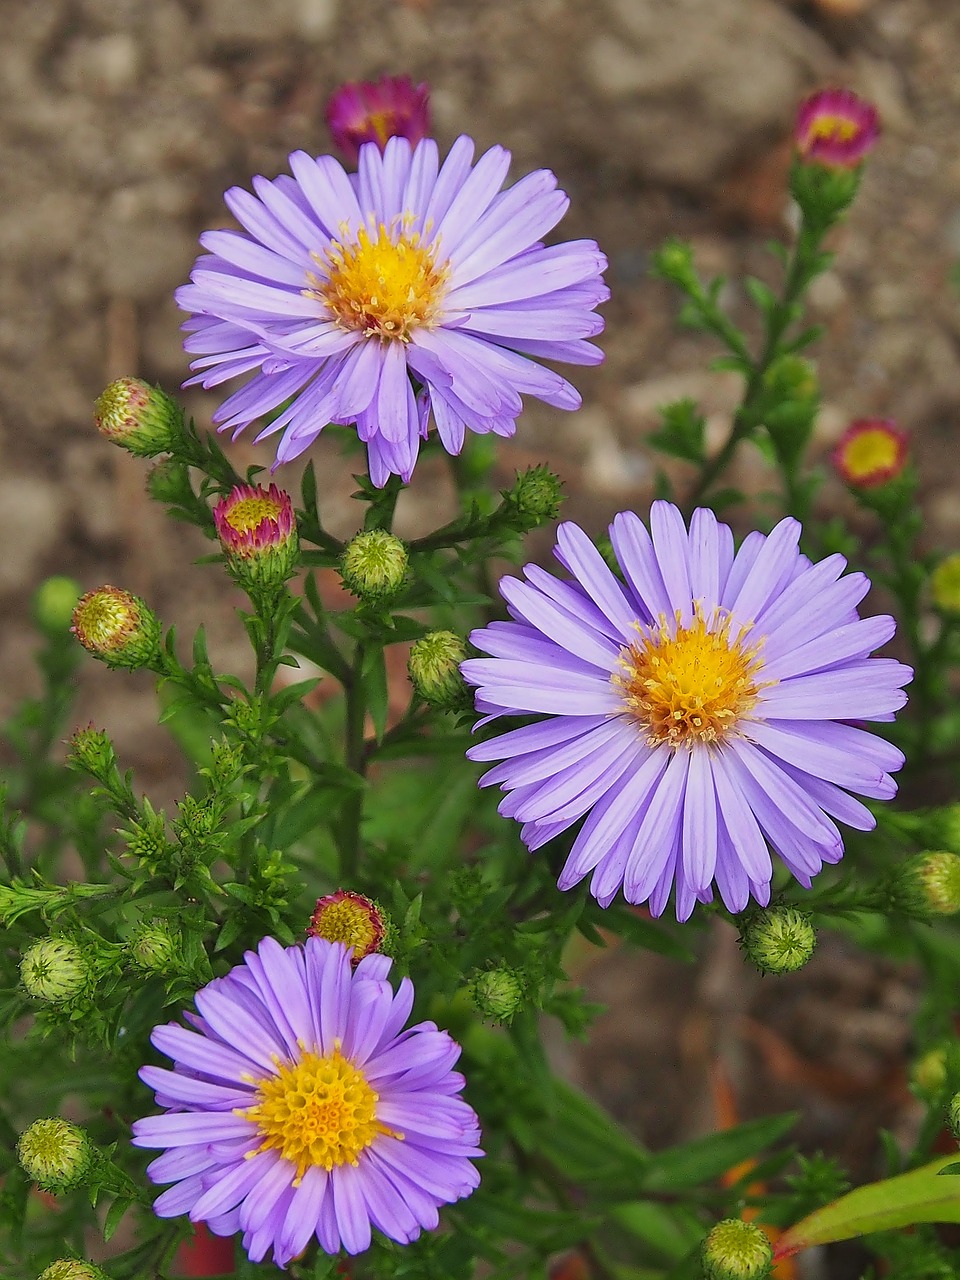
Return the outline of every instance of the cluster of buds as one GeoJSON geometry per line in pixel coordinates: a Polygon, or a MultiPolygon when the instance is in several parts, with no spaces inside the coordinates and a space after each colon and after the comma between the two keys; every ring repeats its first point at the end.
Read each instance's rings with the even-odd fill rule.
{"type": "Polygon", "coordinates": [[[384,530],[375,529],[360,532],[352,538],[341,555],[340,570],[344,587],[366,604],[380,608],[396,599],[407,583],[409,558],[406,546],[399,538],[384,530]]]}
{"type": "Polygon", "coordinates": [[[269,489],[245,484],[235,486],[231,493],[216,504],[213,514],[218,536],[230,570],[236,581],[251,594],[276,591],[289,579],[295,568],[300,547],[290,495],[271,484],[269,489]]]}
{"type": "Polygon", "coordinates": [[[540,464],[517,474],[516,481],[512,489],[503,493],[503,497],[513,510],[515,526],[518,532],[525,532],[557,518],[563,500],[561,480],[546,465],[540,464]]]}
{"type": "Polygon", "coordinates": [[[412,644],[408,660],[408,673],[417,694],[430,706],[438,710],[459,711],[469,709],[473,702],[472,694],[460,671],[460,665],[467,657],[465,640],[452,631],[440,630],[429,633],[412,644]]]}
{"type": "Polygon", "coordinates": [[[138,457],[153,457],[172,451],[183,437],[183,413],[178,403],[161,390],[137,378],[125,377],[112,382],[95,401],[95,425],[103,436],[138,457]]]}
{"type": "Polygon", "coordinates": [[[342,85],[328,100],[325,117],[335,143],[350,164],[357,164],[361,145],[374,142],[382,152],[388,140],[395,136],[406,138],[414,146],[430,133],[429,90],[426,83],[415,85],[408,76],[385,76],[374,82],[353,82],[342,85]]]}
{"type": "Polygon", "coordinates": [[[367,956],[384,949],[384,942],[389,930],[389,922],[379,905],[359,893],[342,889],[318,899],[307,930],[308,935],[340,943],[353,949],[351,960],[354,965],[367,956]]]}
{"type": "Polygon", "coordinates": [[[71,1190],[88,1181],[98,1162],[98,1153],[83,1128],[57,1117],[37,1119],[20,1136],[17,1146],[18,1159],[25,1172],[40,1189],[58,1195],[71,1190]]]}
{"type": "Polygon", "coordinates": [[[124,590],[108,585],[83,595],[73,610],[71,630],[83,647],[110,667],[132,669],[156,666],[160,653],[160,623],[144,601],[124,590]]]}
{"type": "Polygon", "coordinates": [[[741,927],[740,938],[741,945],[746,954],[762,974],[783,974],[797,971],[809,961],[816,947],[816,934],[807,913],[788,906],[776,906],[751,912],[741,927]]]}
{"type": "Polygon", "coordinates": [[[852,489],[860,491],[876,489],[898,478],[906,467],[908,452],[908,436],[890,419],[858,419],[851,423],[837,444],[832,455],[833,463],[842,480],[852,489]]]}

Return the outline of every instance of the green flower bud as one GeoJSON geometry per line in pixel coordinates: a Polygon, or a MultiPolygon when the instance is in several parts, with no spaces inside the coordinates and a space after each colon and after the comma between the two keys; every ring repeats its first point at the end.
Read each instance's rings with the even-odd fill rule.
{"type": "Polygon", "coordinates": [[[960,855],[945,851],[931,851],[915,855],[907,859],[900,868],[895,879],[895,890],[901,894],[905,905],[920,914],[934,915],[952,915],[960,911],[960,855]]]}
{"type": "Polygon", "coordinates": [[[782,974],[799,970],[810,960],[816,945],[816,934],[807,914],[793,907],[781,906],[760,910],[750,915],[741,928],[741,946],[760,972],[766,974],[782,974]]]}
{"type": "Polygon", "coordinates": [[[59,1259],[52,1263],[41,1273],[38,1280],[109,1280],[108,1276],[98,1267],[91,1263],[77,1259],[59,1259]]]}
{"type": "Polygon", "coordinates": [[[701,1257],[706,1280],[756,1280],[769,1275],[773,1256],[770,1241],[759,1227],[738,1219],[727,1219],[718,1223],[707,1236],[702,1246],[701,1257]]]}
{"type": "Polygon", "coordinates": [[[365,602],[376,604],[385,603],[397,595],[407,582],[408,554],[405,544],[398,538],[384,530],[375,530],[359,532],[347,545],[342,555],[340,567],[344,586],[353,594],[365,602]]]}
{"type": "Polygon", "coordinates": [[[408,660],[408,674],[417,693],[429,705],[441,710],[466,710],[472,703],[472,694],[460,671],[460,664],[466,657],[466,645],[461,637],[450,631],[441,630],[432,632],[418,640],[412,646],[408,660]]]}
{"type": "Polygon", "coordinates": [[[910,1083],[917,1096],[926,1101],[935,1101],[947,1086],[949,1074],[949,1050],[945,1043],[929,1049],[910,1066],[910,1083]]]}
{"type": "Polygon", "coordinates": [[[960,613],[960,553],[955,553],[942,560],[932,573],[930,583],[932,599],[937,608],[950,613],[960,613]]]}
{"type": "Polygon", "coordinates": [[[139,457],[151,457],[173,450],[182,435],[183,413],[177,402],[161,390],[139,379],[126,377],[112,382],[95,401],[95,425],[102,435],[139,457]]]}
{"type": "Polygon", "coordinates": [[[176,972],[181,966],[180,932],[160,918],[142,924],[129,939],[127,946],[129,959],[134,968],[145,974],[167,974],[176,972]]]}
{"type": "Polygon", "coordinates": [[[112,743],[105,731],[96,729],[92,723],[85,728],[76,731],[69,742],[68,763],[100,779],[116,767],[116,757],[112,743]]]}
{"type": "Polygon", "coordinates": [[[676,239],[670,239],[654,254],[654,266],[657,274],[664,278],[677,284],[689,292],[696,293],[700,290],[693,263],[693,252],[689,243],[676,239]]]}
{"type": "Polygon", "coordinates": [[[107,585],[83,596],[74,609],[72,630],[81,644],[91,653],[111,667],[135,669],[153,665],[160,654],[160,622],[141,599],[113,586],[107,585]]]}
{"type": "Polygon", "coordinates": [[[557,517],[562,503],[562,484],[558,477],[545,465],[538,465],[518,474],[514,488],[505,495],[515,508],[522,521],[524,529],[534,528],[557,517]]]}
{"type": "Polygon", "coordinates": [[[85,988],[91,975],[89,963],[79,944],[69,937],[51,936],[39,940],[31,945],[23,955],[20,964],[21,981],[28,994],[38,1000],[54,1004],[66,1003],[85,988]]]}
{"type": "Polygon", "coordinates": [[[43,1190],[58,1194],[75,1188],[86,1180],[96,1160],[97,1153],[84,1130],[78,1126],[58,1117],[35,1120],[20,1136],[17,1146],[18,1159],[26,1174],[43,1190]]]}
{"type": "Polygon", "coordinates": [[[72,619],[73,612],[82,594],[82,588],[74,579],[63,576],[53,576],[46,579],[35,592],[32,603],[34,618],[42,631],[53,638],[63,635],[69,630],[72,619]]]}
{"type": "Polygon", "coordinates": [[[510,1020],[522,1004],[523,998],[523,988],[516,971],[508,968],[498,968],[477,973],[470,984],[470,994],[477,1009],[482,1017],[502,1022],[510,1020]]]}

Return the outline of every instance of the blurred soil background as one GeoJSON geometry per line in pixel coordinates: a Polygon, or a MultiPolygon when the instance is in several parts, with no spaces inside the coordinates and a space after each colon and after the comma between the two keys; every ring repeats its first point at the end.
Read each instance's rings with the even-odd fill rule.
{"type": "MultiPolygon", "coordinates": [[[[460,132],[513,149],[515,177],[535,167],[552,167],[573,201],[559,235],[596,237],[610,258],[605,366],[572,372],[585,397],[582,412],[567,415],[532,402],[514,441],[500,443],[498,480],[508,484],[514,469],[547,459],[567,483],[567,514],[598,532],[617,509],[647,507],[656,467],[645,444],[661,403],[687,395],[700,400],[718,442],[739,394],[735,376],[707,371],[714,343],[677,327],[677,296],[647,276],[651,253],[669,234],[692,238],[703,273],[776,277],[765,241],[790,229],[784,185],[798,98],[825,84],[846,84],[876,102],[885,128],[851,217],[834,237],[837,263],[812,289],[812,314],[827,330],[816,351],[826,398],[814,445],[823,458],[853,416],[892,416],[912,433],[931,547],[960,547],[957,428],[960,405],[960,303],[949,276],[960,251],[960,8],[943,0],[265,0],[6,0],[0,73],[0,715],[36,686],[28,595],[45,574],[72,573],[87,589],[110,581],[143,595],[186,636],[204,621],[218,669],[245,671],[248,651],[231,608],[241,601],[216,568],[191,563],[210,547],[146,501],[143,465],[96,437],[91,402],[108,379],[131,372],[175,389],[187,373],[172,292],[188,275],[201,229],[229,224],[221,192],[257,173],[276,176],[292,149],[329,150],[323,104],[339,82],[394,72],[430,81],[436,134],[444,147],[460,132]]],[[[877,1175],[877,1126],[908,1136],[918,1116],[904,1083],[917,976],[829,937],[801,975],[761,981],[741,963],[734,934],[723,925],[694,939],[703,957],[697,970],[650,956],[582,956],[576,963],[594,998],[609,1005],[585,1047],[556,1046],[565,1067],[647,1143],[661,1144],[711,1130],[729,1099],[740,1118],[797,1107],[803,1145],[841,1154],[858,1181],[877,1175]]],[[[141,788],[167,804],[183,784],[168,735],[157,727],[150,680],[98,668],[84,663],[76,722],[107,727],[141,788]]],[[[439,522],[450,499],[442,466],[421,466],[401,504],[401,531],[439,522]]],[[[327,524],[340,535],[352,532],[350,466],[322,439],[314,454],[330,491],[321,500],[327,524]]],[[[859,1276],[856,1251],[802,1259],[808,1280],[859,1276]]],[[[741,451],[735,480],[752,493],[770,487],[760,454],[741,451]]],[[[839,483],[830,479],[821,493],[824,513],[850,508],[839,483]]],[[[241,440],[231,450],[238,470],[272,455],[241,440]]],[[[206,425],[216,399],[191,391],[189,408],[206,425]]],[[[738,320],[750,313],[735,283],[723,298],[738,320]]]]}

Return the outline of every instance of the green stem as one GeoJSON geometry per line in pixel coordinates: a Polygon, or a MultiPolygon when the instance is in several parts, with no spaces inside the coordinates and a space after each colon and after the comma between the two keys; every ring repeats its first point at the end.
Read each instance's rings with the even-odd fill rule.
{"type": "MultiPolygon", "coordinates": [[[[367,764],[364,733],[366,710],[364,691],[363,672],[367,646],[362,642],[357,642],[351,674],[346,685],[345,764],[361,778],[365,777],[367,764]]],[[[340,879],[346,882],[354,879],[359,864],[363,802],[363,790],[359,789],[345,797],[340,823],[340,879]]]]}

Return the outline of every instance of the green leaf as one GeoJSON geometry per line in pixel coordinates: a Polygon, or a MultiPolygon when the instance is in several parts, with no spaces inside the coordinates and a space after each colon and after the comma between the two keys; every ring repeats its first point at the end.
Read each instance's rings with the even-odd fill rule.
{"type": "Polygon", "coordinates": [[[118,1197],[113,1202],[105,1217],[102,1234],[105,1242],[109,1242],[116,1230],[123,1216],[135,1201],[130,1198],[118,1197]]]}
{"type": "Polygon", "coordinates": [[[690,963],[693,959],[692,951],[662,925],[639,915],[622,906],[612,906],[606,910],[587,905],[589,924],[609,929],[634,945],[685,963],[690,963]]]}
{"type": "Polygon", "coordinates": [[[789,1257],[807,1247],[859,1237],[874,1232],[909,1226],[920,1223],[960,1223],[960,1180],[953,1175],[942,1176],[957,1160],[953,1154],[904,1174],[860,1187],[808,1216],[784,1233],[777,1244],[776,1258],[789,1257]]]}
{"type": "Polygon", "coordinates": [[[785,1136],[798,1120],[797,1112],[752,1121],[664,1151],[650,1157],[643,1180],[643,1190],[666,1192],[700,1186],[716,1178],[785,1136]]]}
{"type": "Polygon", "coordinates": [[[385,731],[388,712],[388,690],[384,650],[380,647],[366,649],[364,655],[362,673],[362,679],[366,696],[367,708],[374,726],[374,732],[377,743],[381,741],[385,731]]]}
{"type": "Polygon", "coordinates": [[[696,1215],[682,1206],[665,1206],[645,1201],[632,1201],[612,1206],[609,1216],[613,1221],[636,1237],[667,1262],[678,1262],[701,1242],[703,1235],[703,1227],[696,1215]]]}
{"type": "Polygon", "coordinates": [[[649,443],[662,452],[695,463],[701,463],[704,457],[705,443],[705,421],[694,400],[687,398],[659,407],[663,426],[648,437],[649,443]]]}

